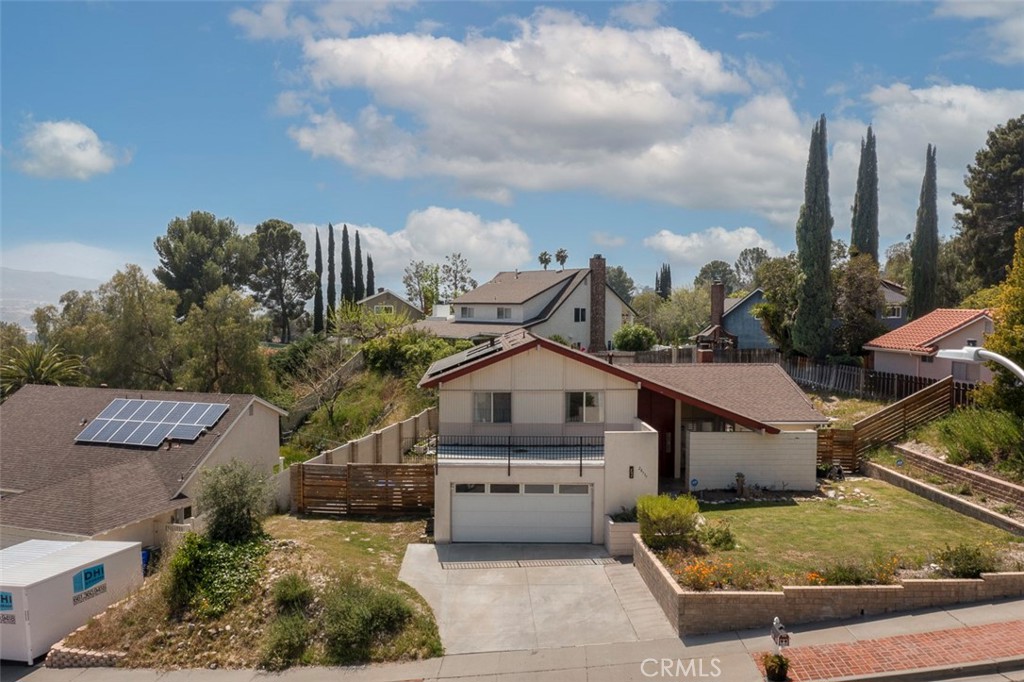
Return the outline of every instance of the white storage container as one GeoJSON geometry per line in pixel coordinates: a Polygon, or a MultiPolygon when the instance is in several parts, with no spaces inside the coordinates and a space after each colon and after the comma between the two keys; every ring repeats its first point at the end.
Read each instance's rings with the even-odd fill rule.
{"type": "Polygon", "coordinates": [[[112,542],[98,541],[68,542],[31,540],[0,551],[0,659],[30,663],[47,652],[51,646],[112,604],[137,590],[142,585],[141,545],[137,542],[112,542]]]}

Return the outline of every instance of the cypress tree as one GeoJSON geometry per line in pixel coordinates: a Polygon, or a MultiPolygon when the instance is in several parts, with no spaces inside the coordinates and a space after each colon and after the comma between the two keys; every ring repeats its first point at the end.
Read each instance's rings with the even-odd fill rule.
{"type": "Polygon", "coordinates": [[[656,277],[655,289],[661,298],[666,300],[671,296],[672,290],[672,282],[670,265],[666,263],[662,264],[660,272],[656,277]]]}
{"type": "Polygon", "coordinates": [[[336,289],[335,242],[333,225],[329,223],[328,252],[328,265],[326,327],[328,331],[332,331],[334,324],[334,314],[336,307],[336,289]]]}
{"type": "Polygon", "coordinates": [[[321,244],[318,229],[315,229],[315,266],[314,270],[316,277],[316,287],[314,293],[313,332],[315,334],[323,333],[324,325],[324,307],[322,274],[323,276],[323,264],[321,244]]]}
{"type": "Polygon", "coordinates": [[[361,301],[367,293],[364,281],[362,256],[361,252],[360,239],[358,231],[356,231],[355,236],[354,263],[354,301],[361,301]]]}
{"type": "Polygon", "coordinates": [[[366,295],[372,295],[376,293],[374,271],[372,258],[368,253],[367,258],[366,287],[366,295]]]}
{"type": "Polygon", "coordinates": [[[917,318],[935,309],[936,286],[938,279],[938,251],[939,247],[937,211],[936,148],[929,144],[926,153],[926,168],[921,190],[920,199],[914,236],[911,248],[911,278],[910,295],[908,303],[910,318],[917,318]]]}
{"type": "Polygon", "coordinates": [[[341,302],[350,302],[354,301],[354,286],[352,260],[347,224],[343,226],[341,253],[341,302]]]}
{"type": "Polygon", "coordinates": [[[805,181],[805,199],[800,211],[796,229],[798,263],[802,276],[797,295],[797,310],[793,325],[793,343],[796,350],[810,357],[823,358],[828,354],[831,344],[832,303],[830,290],[831,278],[830,274],[833,219],[830,210],[826,120],[823,114],[812,131],[805,181]]]}
{"type": "Polygon", "coordinates": [[[862,254],[869,254],[878,264],[878,174],[875,136],[869,125],[866,140],[862,140],[860,161],[851,227],[851,248],[862,254]]]}

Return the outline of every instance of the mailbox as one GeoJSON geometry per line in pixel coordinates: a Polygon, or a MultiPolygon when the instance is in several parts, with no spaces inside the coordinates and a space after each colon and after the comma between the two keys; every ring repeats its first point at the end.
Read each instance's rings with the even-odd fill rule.
{"type": "Polygon", "coordinates": [[[771,635],[773,640],[777,647],[781,648],[790,646],[790,636],[778,617],[775,617],[771,629],[771,635]]]}

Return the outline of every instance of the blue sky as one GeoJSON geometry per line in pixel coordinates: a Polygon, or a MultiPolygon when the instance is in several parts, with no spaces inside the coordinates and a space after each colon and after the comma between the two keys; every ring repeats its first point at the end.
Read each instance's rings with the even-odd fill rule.
{"type": "Polygon", "coordinates": [[[400,290],[401,271],[413,258],[439,262],[451,251],[463,252],[481,282],[501,269],[536,268],[538,252],[567,248],[570,266],[582,266],[597,251],[648,286],[662,261],[672,264],[675,284],[685,283],[711,258],[732,262],[743,247],[761,246],[778,255],[792,250],[811,125],[822,112],[828,119],[834,237],[847,240],[860,140],[870,122],[879,140],[881,245],[902,239],[913,227],[927,143],[938,145],[941,232],[952,233],[952,191],[963,192],[963,172],[991,128],[1024,111],[1024,5],[1017,3],[803,2],[675,3],[378,2],[364,3],[108,2],[2,3],[2,265],[9,267],[107,279],[126,262],[156,266],[152,245],[171,219],[197,209],[232,218],[245,230],[270,217],[292,221],[312,243],[313,226],[348,223],[374,258],[378,283],[400,290]]]}

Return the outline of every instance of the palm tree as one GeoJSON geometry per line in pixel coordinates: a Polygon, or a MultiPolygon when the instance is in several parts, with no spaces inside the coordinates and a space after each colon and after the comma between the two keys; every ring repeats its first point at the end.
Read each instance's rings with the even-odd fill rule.
{"type": "Polygon", "coordinates": [[[538,259],[544,270],[546,270],[552,261],[552,258],[550,253],[546,251],[543,251],[539,254],[538,259]]]}
{"type": "Polygon", "coordinates": [[[565,248],[561,248],[556,251],[555,258],[559,265],[560,269],[564,269],[564,266],[568,258],[568,254],[565,248]]]}
{"type": "Polygon", "coordinates": [[[25,347],[11,349],[11,356],[0,368],[0,396],[6,398],[25,384],[64,385],[79,385],[85,380],[84,367],[80,356],[66,354],[56,345],[49,347],[38,344],[32,344],[25,347]]]}

